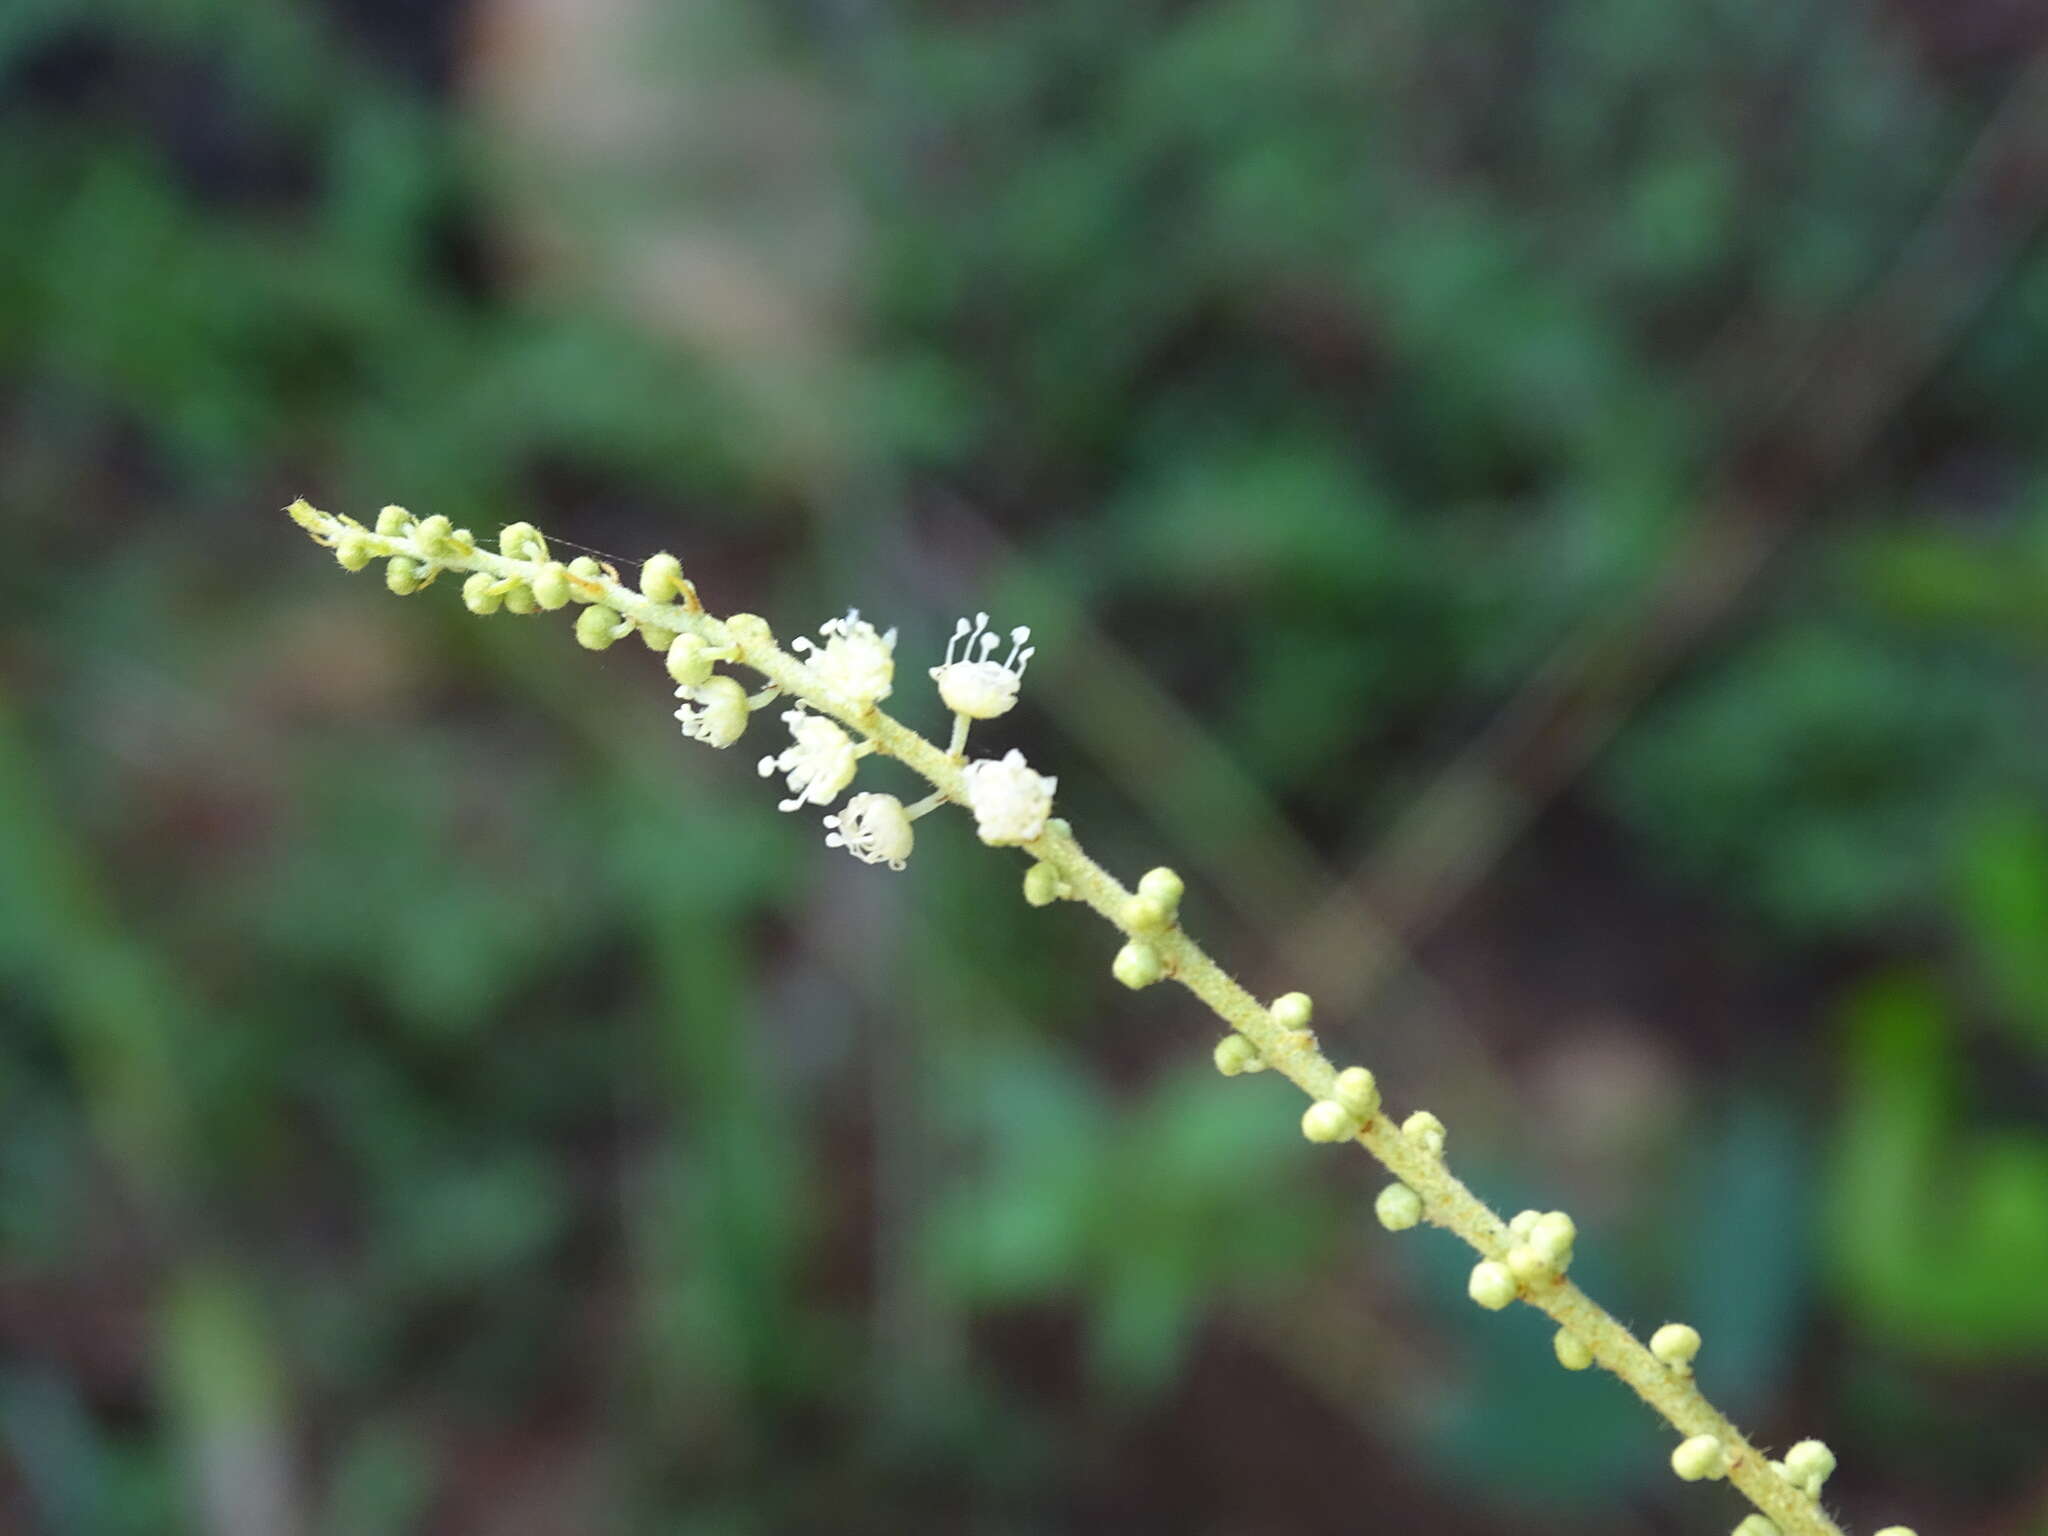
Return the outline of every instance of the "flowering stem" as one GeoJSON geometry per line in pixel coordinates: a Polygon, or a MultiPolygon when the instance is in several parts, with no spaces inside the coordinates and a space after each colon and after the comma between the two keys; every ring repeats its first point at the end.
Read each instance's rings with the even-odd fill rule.
{"type": "MultiPolygon", "coordinates": [[[[404,562],[412,591],[443,570],[486,572],[496,593],[566,580],[573,600],[606,608],[620,617],[609,636],[639,628],[659,636],[694,635],[723,657],[762,675],[772,691],[789,695],[856,735],[862,751],[891,755],[931,784],[934,792],[909,813],[917,816],[947,802],[967,805],[962,762],[967,716],[956,715],[952,741],[945,750],[879,709],[841,697],[806,663],[777,644],[766,621],[748,613],[721,620],[705,611],[687,583],[682,604],[656,600],[619,582],[606,570],[577,572],[541,559],[523,559],[484,549],[465,531],[441,526],[430,535],[403,518],[381,533],[299,502],[288,509],[296,522],[355,569],[372,557],[404,562]]],[[[1192,993],[1255,1049],[1259,1063],[1279,1071],[1325,1109],[1346,1098],[1337,1069],[1321,1052],[1301,1010],[1263,1005],[1225,972],[1179,924],[1175,915],[1123,886],[1084,851],[1066,822],[1054,817],[1022,850],[1055,871],[1057,894],[1084,902],[1148,953],[1145,979],[1171,978],[1192,993]]],[[[1785,1536],[1842,1536],[1815,1498],[1746,1440],[1701,1393],[1687,1365],[1661,1358],[1560,1272],[1513,1280],[1512,1296],[1548,1314],[1597,1363],[1618,1377],[1687,1439],[1712,1437],[1728,1477],[1785,1536]]],[[[1440,1136],[1405,1132],[1376,1104],[1374,1113],[1339,1122],[1338,1138],[1357,1141],[1419,1198],[1421,1217],[1453,1233],[1504,1273],[1518,1238],[1508,1225],[1447,1169],[1440,1136]]]]}

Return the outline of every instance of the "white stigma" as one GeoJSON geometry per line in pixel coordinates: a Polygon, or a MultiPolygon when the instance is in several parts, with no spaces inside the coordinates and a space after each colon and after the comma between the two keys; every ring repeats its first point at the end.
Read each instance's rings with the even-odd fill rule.
{"type": "Polygon", "coordinates": [[[1000,638],[988,628],[988,614],[976,613],[972,625],[964,618],[958,621],[947,646],[944,663],[931,670],[945,705],[955,713],[973,719],[991,719],[1008,712],[1015,704],[1024,671],[1036,649],[1027,645],[1030,629],[1021,625],[1009,631],[1010,651],[1000,663],[992,658],[1000,638]]]}
{"type": "Polygon", "coordinates": [[[792,731],[793,743],[779,754],[760,758],[757,769],[764,778],[780,772],[784,775],[792,797],[778,802],[778,809],[789,813],[808,803],[827,805],[853,780],[860,752],[846,732],[832,720],[794,707],[780,716],[792,731]]]}
{"type": "Polygon", "coordinates": [[[1012,749],[1001,759],[979,759],[963,769],[962,782],[981,840],[994,846],[1030,843],[1041,835],[1050,812],[1057,779],[1034,772],[1019,751],[1012,749]]]}

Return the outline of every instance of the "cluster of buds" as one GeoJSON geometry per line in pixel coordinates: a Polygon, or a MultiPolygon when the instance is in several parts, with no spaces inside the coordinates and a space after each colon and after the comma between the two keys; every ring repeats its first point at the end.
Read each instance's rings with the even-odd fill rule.
{"type": "MultiPolygon", "coordinates": [[[[1153,984],[1170,974],[1170,965],[1160,941],[1177,926],[1179,906],[1185,890],[1183,879],[1173,869],[1161,867],[1148,871],[1139,882],[1136,893],[1126,901],[1120,915],[1121,925],[1130,936],[1112,961],[1112,974],[1123,984],[1136,990],[1153,984]]],[[[1257,1069],[1240,1065],[1238,1071],[1257,1069]]]]}

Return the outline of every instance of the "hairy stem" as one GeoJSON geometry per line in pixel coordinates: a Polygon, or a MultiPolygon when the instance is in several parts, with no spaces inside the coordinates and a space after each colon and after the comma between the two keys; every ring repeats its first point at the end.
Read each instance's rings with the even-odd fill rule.
{"type": "MultiPolygon", "coordinates": [[[[1517,1298],[1546,1313],[1685,1437],[1711,1436],[1721,1444],[1728,1478],[1787,1536],[1842,1536],[1815,1498],[1786,1478],[1703,1395],[1689,1371],[1668,1365],[1570,1280],[1560,1275],[1518,1285],[1517,1298]]],[[[932,784],[936,799],[966,805],[958,747],[946,750],[877,708],[857,706],[829,690],[807,664],[777,644],[766,621],[747,613],[722,620],[704,611],[689,589],[684,603],[658,602],[606,575],[567,573],[575,601],[601,604],[646,630],[695,635],[766,679],[773,688],[836,720],[876,752],[894,757],[932,784]]],[[[1256,1047],[1261,1059],[1318,1101],[1332,1098],[1337,1073],[1308,1029],[1289,1027],[1224,971],[1176,921],[1162,931],[1132,926],[1133,894],[1086,854],[1065,821],[1055,819],[1023,851],[1054,868],[1068,894],[1159,954],[1166,973],[1256,1047]]],[[[1486,1259],[1504,1262],[1513,1243],[1507,1224],[1447,1169],[1442,1154],[1405,1135],[1383,1110],[1364,1120],[1353,1138],[1420,1197],[1425,1219],[1455,1234],[1486,1259]]],[[[426,578],[441,570],[486,572],[508,583],[527,583],[562,567],[485,550],[463,529],[425,540],[413,532],[379,533],[298,501],[288,511],[318,542],[332,547],[346,540],[372,557],[416,560],[426,578]]]]}

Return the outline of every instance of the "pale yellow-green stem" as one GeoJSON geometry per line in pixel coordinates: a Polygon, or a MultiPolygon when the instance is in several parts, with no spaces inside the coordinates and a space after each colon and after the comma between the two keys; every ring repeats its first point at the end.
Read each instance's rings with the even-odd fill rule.
{"type": "MultiPolygon", "coordinates": [[[[1260,1063],[1283,1074],[1312,1098],[1338,1138],[1358,1141],[1420,1199],[1423,1218],[1457,1235],[1482,1256],[1488,1306],[1514,1297],[1546,1313],[1597,1363],[1621,1379],[1684,1437],[1674,1464],[1688,1478],[1725,1474],[1785,1536],[1842,1536],[1816,1498],[1746,1440],[1700,1391],[1690,1371],[1690,1347],[1654,1353],[1562,1273],[1529,1261],[1516,1233],[1447,1169],[1434,1116],[1414,1116],[1406,1133],[1378,1106],[1376,1089],[1345,1085],[1306,1025],[1307,1000],[1286,1009],[1262,1004],[1223,970],[1177,922],[1178,880],[1171,878],[1166,901],[1139,899],[1083,851],[1066,821],[1054,819],[1022,850],[1055,872],[1057,894],[1086,903],[1132,940],[1117,974],[1135,986],[1159,977],[1182,984],[1255,1049],[1260,1063]],[[1374,1112],[1360,1115],[1343,1108],[1368,1101],[1374,1112]],[[1710,1436],[1719,1451],[1695,1443],[1710,1436]]],[[[809,665],[777,644],[766,621],[747,613],[722,620],[704,611],[670,556],[656,556],[684,601],[662,602],[622,583],[609,569],[588,563],[583,571],[486,550],[465,530],[415,523],[403,514],[380,521],[381,533],[298,502],[288,509],[296,521],[355,570],[374,557],[401,561],[393,590],[416,590],[444,570],[486,573],[509,585],[564,584],[572,601],[613,610],[623,627],[664,636],[695,634],[726,663],[742,665],[926,779],[946,802],[967,805],[958,746],[950,753],[870,704],[864,707],[832,692],[809,665]]],[[[611,641],[602,619],[589,632],[603,644],[611,641]]]]}

